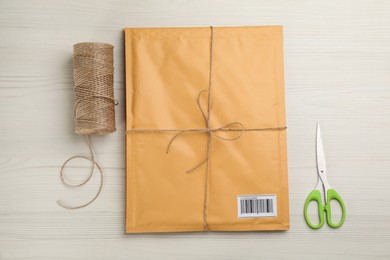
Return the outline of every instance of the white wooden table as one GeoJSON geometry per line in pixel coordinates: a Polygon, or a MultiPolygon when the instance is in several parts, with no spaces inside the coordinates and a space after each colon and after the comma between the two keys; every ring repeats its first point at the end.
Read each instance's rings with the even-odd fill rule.
{"type": "MultiPolygon", "coordinates": [[[[303,1],[276,0],[272,1],[193,1],[189,0],[135,1],[0,0],[0,259],[245,259],[390,259],[390,1],[363,1],[351,0],[303,1]],[[268,25],[284,24],[285,38],[285,67],[291,219],[291,231],[285,232],[151,234],[125,235],[124,230],[124,56],[122,28],[127,27],[154,27],[268,25]],[[59,178],[59,167],[70,155],[89,153],[83,142],[73,131],[73,86],[71,56],[73,44],[82,41],[100,41],[115,45],[115,95],[121,104],[116,109],[117,133],[93,139],[98,158],[105,171],[106,178],[102,194],[94,204],[87,208],[76,211],[64,210],[55,203],[58,198],[74,202],[84,202],[92,196],[98,187],[98,175],[85,188],[70,190],[63,187],[59,178]],[[314,143],[316,120],[321,120],[329,171],[329,180],[343,197],[347,207],[347,218],[343,227],[337,230],[327,227],[314,231],[308,228],[303,219],[303,202],[316,183],[314,143]]],[[[87,173],[88,163],[80,161],[72,164],[74,172],[69,173],[72,180],[81,180],[87,173]]]]}

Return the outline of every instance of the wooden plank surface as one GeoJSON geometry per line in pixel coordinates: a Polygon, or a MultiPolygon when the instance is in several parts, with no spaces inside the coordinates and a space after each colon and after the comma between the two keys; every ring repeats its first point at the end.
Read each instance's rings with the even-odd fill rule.
{"type": "MultiPolygon", "coordinates": [[[[390,259],[390,15],[390,1],[335,1],[282,0],[268,1],[195,1],[187,0],[167,1],[128,1],[2,0],[0,4],[0,259],[263,259],[390,259]],[[291,230],[287,232],[214,232],[210,233],[125,235],[124,227],[124,57],[122,28],[127,27],[156,27],[269,25],[279,24],[284,26],[285,66],[291,221],[291,230]],[[59,166],[70,156],[76,153],[87,154],[88,150],[73,130],[73,86],[71,56],[73,44],[82,41],[100,41],[115,45],[115,95],[120,104],[116,109],[117,133],[93,139],[97,156],[105,171],[105,184],[102,194],[96,202],[88,208],[77,211],[65,211],[55,203],[58,198],[79,202],[87,201],[98,187],[98,177],[94,177],[89,185],[76,191],[64,189],[59,180],[59,166]],[[321,121],[331,183],[343,197],[348,210],[345,225],[336,231],[327,227],[317,231],[309,230],[304,221],[302,211],[305,198],[316,182],[314,142],[316,120],[321,121]]],[[[88,163],[80,161],[71,165],[74,171],[67,172],[73,180],[81,180],[87,173],[88,163]]]]}

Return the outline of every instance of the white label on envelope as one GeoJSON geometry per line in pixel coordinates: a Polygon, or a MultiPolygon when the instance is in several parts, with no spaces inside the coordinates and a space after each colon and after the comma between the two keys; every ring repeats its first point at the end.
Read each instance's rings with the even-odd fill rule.
{"type": "Polygon", "coordinates": [[[238,214],[238,218],[249,218],[270,217],[277,217],[277,200],[275,194],[268,194],[266,195],[239,195],[237,198],[238,214]]]}

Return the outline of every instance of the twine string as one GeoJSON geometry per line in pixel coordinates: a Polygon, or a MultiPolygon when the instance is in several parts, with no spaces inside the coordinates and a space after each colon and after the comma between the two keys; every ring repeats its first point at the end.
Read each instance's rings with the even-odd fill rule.
{"type": "Polygon", "coordinates": [[[214,30],[212,26],[210,28],[211,32],[210,43],[209,71],[208,89],[200,91],[196,99],[198,107],[205,121],[206,128],[171,129],[132,129],[127,131],[127,133],[158,133],[171,132],[176,133],[169,141],[166,148],[166,153],[169,153],[172,145],[177,138],[187,133],[207,133],[207,150],[205,158],[191,168],[186,171],[186,173],[190,173],[201,167],[204,164],[206,164],[204,195],[203,220],[204,230],[208,230],[207,222],[209,182],[210,166],[210,161],[212,146],[212,138],[215,137],[225,141],[233,141],[241,138],[244,132],[253,131],[277,131],[286,129],[286,126],[267,127],[257,128],[245,128],[241,122],[234,122],[228,123],[219,127],[213,128],[211,124],[212,96],[212,82],[213,68],[214,46],[214,30]],[[207,111],[203,108],[200,101],[201,97],[206,92],[208,96],[207,103],[207,111]],[[238,132],[236,135],[229,137],[222,136],[217,132],[238,132]]]}
{"type": "Polygon", "coordinates": [[[113,45],[102,43],[79,43],[74,45],[73,61],[74,87],[75,104],[74,105],[74,117],[76,129],[76,133],[81,135],[98,134],[107,134],[115,131],[115,105],[118,102],[114,99],[113,82],[113,74],[114,70],[113,63],[113,45]]]}
{"type": "Polygon", "coordinates": [[[93,199],[86,203],[78,206],[69,205],[61,200],[57,201],[60,206],[69,209],[75,209],[82,208],[87,206],[97,199],[101,192],[103,184],[103,170],[97,162],[95,154],[90,137],[93,133],[98,135],[110,133],[115,131],[115,106],[119,103],[114,99],[113,82],[113,74],[114,70],[113,63],[113,46],[109,44],[92,42],[80,43],[74,45],[73,59],[74,89],[75,100],[73,113],[76,128],[75,132],[82,136],[89,150],[90,156],[85,156],[79,155],[71,157],[63,163],[60,172],[60,177],[61,181],[66,187],[73,188],[80,187],[88,183],[92,177],[96,169],[100,172],[100,184],[97,192],[93,199]],[[77,158],[82,159],[89,160],[92,166],[86,179],[79,183],[72,183],[66,177],[64,170],[69,162],[77,158]]]}
{"type": "Polygon", "coordinates": [[[88,156],[79,155],[73,156],[66,160],[63,164],[60,171],[60,177],[61,181],[65,186],[74,188],[75,187],[79,187],[85,185],[90,180],[94,173],[96,168],[100,174],[100,183],[99,188],[95,196],[88,202],[84,204],[76,206],[71,205],[61,200],[58,200],[57,203],[61,206],[68,209],[77,209],[82,208],[87,206],[97,199],[101,192],[103,184],[103,171],[99,164],[95,161],[95,153],[89,135],[83,135],[83,139],[89,150],[90,154],[89,158],[88,156]],[[77,158],[91,161],[92,167],[87,178],[83,181],[79,183],[72,183],[67,179],[65,173],[64,175],[64,170],[69,162],[77,158]]]}

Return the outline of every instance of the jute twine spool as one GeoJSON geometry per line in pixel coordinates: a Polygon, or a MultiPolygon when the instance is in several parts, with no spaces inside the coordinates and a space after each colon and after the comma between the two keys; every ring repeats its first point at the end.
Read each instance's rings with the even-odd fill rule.
{"type": "Polygon", "coordinates": [[[105,43],[86,42],[84,43],[78,43],[73,46],[73,61],[74,81],[75,85],[74,90],[74,95],[75,99],[74,108],[75,132],[82,136],[89,149],[90,156],[73,156],[64,162],[61,168],[60,175],[62,183],[68,187],[79,187],[85,185],[91,178],[96,168],[99,171],[101,180],[99,189],[94,198],[87,203],[77,206],[72,206],[60,200],[56,202],[61,206],[70,209],[75,209],[84,207],[92,203],[99,195],[102,189],[103,181],[103,173],[102,169],[95,159],[95,155],[89,135],[99,135],[111,133],[115,131],[115,106],[117,103],[114,98],[113,83],[113,74],[114,70],[113,63],[113,46],[105,43]],[[65,177],[64,170],[67,163],[76,158],[85,159],[91,161],[92,167],[89,175],[83,182],[75,184],[68,181],[65,177]]]}

